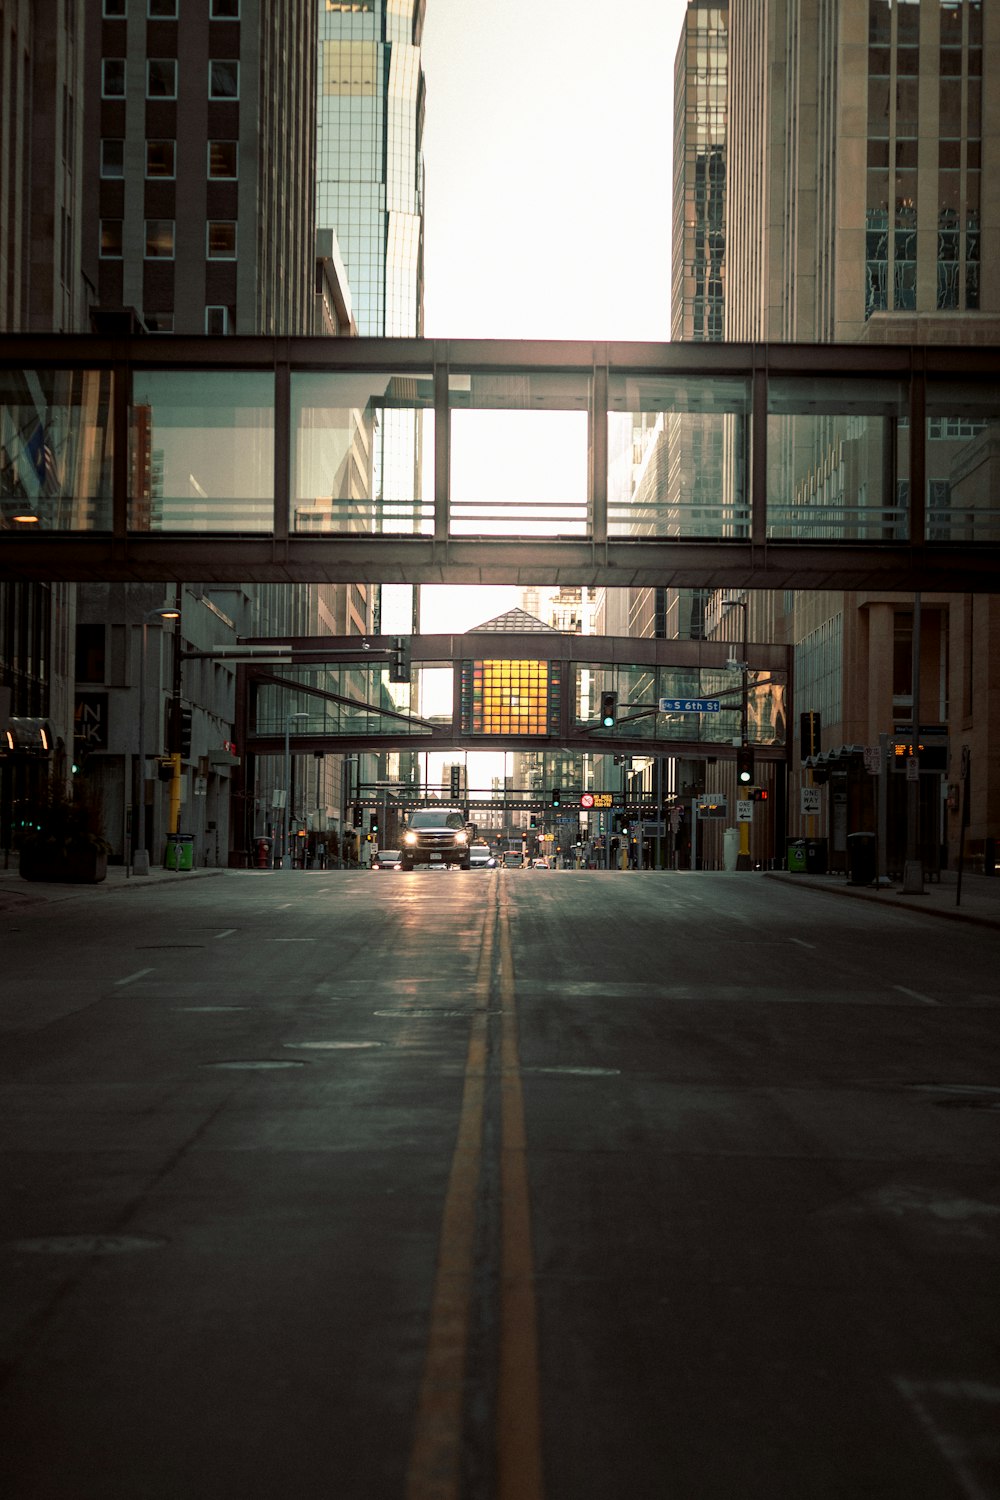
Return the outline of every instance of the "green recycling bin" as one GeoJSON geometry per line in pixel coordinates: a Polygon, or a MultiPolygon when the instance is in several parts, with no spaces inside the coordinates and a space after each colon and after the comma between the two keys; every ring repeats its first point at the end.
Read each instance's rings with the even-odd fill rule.
{"type": "Polygon", "coordinates": [[[786,845],[787,867],[790,872],[803,873],[807,871],[807,841],[803,838],[789,838],[786,845]]]}
{"type": "Polygon", "coordinates": [[[167,845],[164,863],[165,868],[181,871],[193,869],[193,849],[194,839],[193,835],[175,834],[168,834],[167,839],[167,845]]]}

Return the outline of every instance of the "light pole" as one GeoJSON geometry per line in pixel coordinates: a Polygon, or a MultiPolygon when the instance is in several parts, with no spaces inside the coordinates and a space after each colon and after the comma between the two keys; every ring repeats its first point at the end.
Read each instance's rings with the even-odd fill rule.
{"type": "Polygon", "coordinates": [[[145,685],[148,625],[151,620],[178,620],[181,612],[174,606],[162,605],[144,613],[142,619],[142,632],[138,678],[138,794],[135,800],[138,827],[136,831],[137,846],[132,857],[132,875],[148,875],[150,866],[147,843],[145,780],[145,685]]]}
{"type": "Polygon", "coordinates": [[[306,711],[287,713],[285,719],[284,778],[285,785],[283,815],[282,850],[282,869],[288,869],[291,865],[289,846],[289,817],[291,794],[290,726],[293,719],[305,719],[309,717],[306,711]]]}
{"type": "MultiPolygon", "coordinates": [[[[748,604],[746,600],[729,599],[721,601],[724,610],[740,608],[743,612],[742,653],[741,667],[742,681],[740,734],[740,746],[745,751],[749,748],[748,731],[748,679],[749,673],[748,650],[748,604]]],[[[750,849],[750,824],[742,820],[739,824],[740,846],[737,858],[737,870],[752,868],[750,849]]]]}

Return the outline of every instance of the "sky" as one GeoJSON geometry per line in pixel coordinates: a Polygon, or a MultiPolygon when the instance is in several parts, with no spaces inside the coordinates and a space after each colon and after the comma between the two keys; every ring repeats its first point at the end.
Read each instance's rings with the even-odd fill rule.
{"type": "MultiPolygon", "coordinates": [[[[427,0],[422,50],[427,92],[425,130],[425,332],[428,337],[614,340],[666,340],[669,336],[673,65],[687,0],[427,0]]],[[[506,588],[423,588],[421,630],[459,632],[516,604],[517,590],[506,588]]]]}

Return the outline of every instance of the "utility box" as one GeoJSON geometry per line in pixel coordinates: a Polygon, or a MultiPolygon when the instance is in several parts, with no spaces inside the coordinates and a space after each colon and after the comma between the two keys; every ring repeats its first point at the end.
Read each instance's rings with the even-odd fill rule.
{"type": "Polygon", "coordinates": [[[857,886],[872,885],[876,878],[876,837],[874,833],[864,832],[856,832],[847,836],[847,849],[850,884],[857,886]]]}

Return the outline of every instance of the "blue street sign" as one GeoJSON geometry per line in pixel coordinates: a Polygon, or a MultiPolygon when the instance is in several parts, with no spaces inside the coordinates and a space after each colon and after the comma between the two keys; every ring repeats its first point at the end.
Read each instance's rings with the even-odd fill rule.
{"type": "Polygon", "coordinates": [[[659,711],[664,712],[699,713],[716,713],[721,711],[721,701],[717,699],[691,698],[659,698],[659,711]]]}

